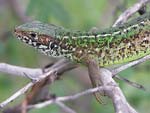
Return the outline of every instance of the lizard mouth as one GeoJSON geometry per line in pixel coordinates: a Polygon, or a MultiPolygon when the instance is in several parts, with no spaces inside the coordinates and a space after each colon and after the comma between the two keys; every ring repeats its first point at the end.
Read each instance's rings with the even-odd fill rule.
{"type": "Polygon", "coordinates": [[[25,36],[23,36],[20,34],[16,32],[14,33],[17,38],[22,41],[26,43],[30,42],[29,41],[29,38],[25,36]]]}
{"type": "Polygon", "coordinates": [[[14,33],[15,37],[23,42],[33,46],[35,47],[37,42],[32,40],[31,39],[31,38],[27,36],[29,35],[23,35],[23,32],[19,30],[16,28],[14,31],[14,33]]]}
{"type": "Polygon", "coordinates": [[[29,37],[21,35],[20,33],[16,32],[14,32],[15,35],[17,39],[18,39],[23,42],[32,46],[35,47],[37,46],[37,42],[33,42],[29,37]]]}

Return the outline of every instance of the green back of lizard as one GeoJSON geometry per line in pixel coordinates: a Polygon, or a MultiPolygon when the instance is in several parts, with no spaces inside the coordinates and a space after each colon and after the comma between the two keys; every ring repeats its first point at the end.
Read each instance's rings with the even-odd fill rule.
{"type": "Polygon", "coordinates": [[[124,63],[138,59],[150,53],[150,13],[147,13],[142,16],[138,17],[138,18],[118,27],[110,28],[106,30],[102,31],[92,32],[84,32],[72,30],[70,30],[50,24],[45,24],[38,21],[35,21],[24,24],[15,28],[15,35],[21,40],[26,43],[36,48],[43,53],[49,56],[63,56],[75,61],[83,63],[86,58],[92,58],[96,59],[99,63],[100,66],[108,66],[116,64],[124,63]]]}

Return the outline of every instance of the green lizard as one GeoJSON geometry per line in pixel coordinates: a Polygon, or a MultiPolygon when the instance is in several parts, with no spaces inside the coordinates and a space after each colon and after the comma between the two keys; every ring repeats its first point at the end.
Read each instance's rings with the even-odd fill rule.
{"type": "MultiPolygon", "coordinates": [[[[26,43],[34,47],[43,53],[49,56],[63,56],[73,61],[79,62],[80,63],[84,63],[86,58],[93,58],[98,62],[101,67],[105,66],[109,66],[128,62],[138,59],[148,54],[150,54],[150,13],[147,13],[123,25],[121,25],[117,27],[107,29],[103,31],[91,32],[84,32],[66,29],[62,27],[57,26],[50,24],[45,24],[41,22],[37,21],[30,22],[19,26],[15,28],[15,34],[17,38],[26,43]]],[[[91,77],[93,86],[95,86],[100,85],[94,77],[91,77]]]]}

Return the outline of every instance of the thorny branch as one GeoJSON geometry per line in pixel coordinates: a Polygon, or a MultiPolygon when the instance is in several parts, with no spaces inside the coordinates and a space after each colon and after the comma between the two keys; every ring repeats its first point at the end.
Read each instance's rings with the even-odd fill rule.
{"type": "MultiPolygon", "coordinates": [[[[99,78],[103,83],[103,85],[98,87],[89,89],[74,95],[61,97],[55,97],[51,96],[50,98],[47,98],[42,102],[38,104],[35,101],[34,103],[28,102],[27,107],[26,105],[27,109],[28,110],[32,108],[41,108],[54,103],[63,108],[66,112],[71,113],[75,113],[75,111],[71,109],[62,103],[62,102],[76,99],[82,96],[93,93],[99,91],[99,92],[103,92],[104,91],[106,95],[112,99],[115,110],[116,113],[124,112],[125,113],[137,113],[128,103],[125,98],[121,90],[114,80],[111,78],[116,76],[116,74],[132,66],[134,66],[147,60],[150,59],[150,55],[138,60],[119,67],[111,70],[100,68],[99,70],[99,68],[95,61],[90,59],[89,60],[87,64],[90,73],[94,73],[98,74],[99,78]],[[98,70],[93,70],[94,66],[98,70]]],[[[3,63],[0,63],[0,70],[1,72],[19,76],[28,77],[35,81],[29,83],[24,87],[22,88],[9,98],[4,101],[5,102],[0,103],[0,107],[2,107],[2,108],[15,99],[19,96],[23,94],[33,86],[39,84],[43,79],[47,81],[44,85],[52,83],[55,80],[64,72],[72,69],[76,67],[78,65],[75,65],[66,60],[62,60],[57,62],[45,71],[42,71],[44,70],[39,68],[35,69],[27,68],[23,67],[15,66],[3,63]]],[[[127,21],[127,19],[141,8],[147,3],[150,1],[150,0],[140,0],[139,2],[132,7],[126,10],[118,19],[113,26],[116,26],[127,21]]],[[[11,112],[16,111],[18,111],[15,113],[18,113],[22,111],[20,107],[23,105],[19,105],[13,108],[4,110],[3,112],[13,113],[11,112]]]]}

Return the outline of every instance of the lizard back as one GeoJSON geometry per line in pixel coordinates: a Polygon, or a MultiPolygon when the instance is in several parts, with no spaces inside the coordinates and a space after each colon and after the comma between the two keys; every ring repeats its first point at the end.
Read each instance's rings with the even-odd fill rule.
{"type": "Polygon", "coordinates": [[[49,56],[63,56],[75,61],[83,63],[86,57],[87,58],[92,58],[96,59],[99,63],[100,66],[108,66],[116,64],[124,63],[138,59],[148,54],[150,54],[150,13],[147,13],[125,24],[118,27],[110,28],[106,30],[102,31],[92,32],[85,32],[66,29],[62,27],[57,26],[50,24],[45,24],[38,21],[35,21],[24,24],[15,28],[15,33],[16,37],[26,43],[36,48],[43,53],[49,56]]]}

